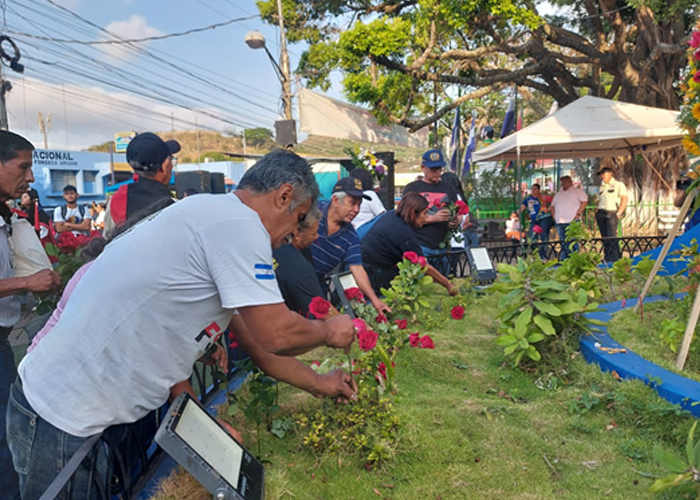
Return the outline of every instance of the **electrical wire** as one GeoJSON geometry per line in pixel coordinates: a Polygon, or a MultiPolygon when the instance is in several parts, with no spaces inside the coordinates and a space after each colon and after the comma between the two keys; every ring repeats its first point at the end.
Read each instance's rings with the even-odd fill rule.
{"type": "Polygon", "coordinates": [[[44,37],[30,34],[12,31],[7,31],[12,34],[21,35],[40,40],[61,43],[85,45],[106,45],[123,44],[142,43],[151,41],[168,39],[202,32],[229,25],[235,23],[252,19],[260,16],[252,16],[233,19],[223,22],[210,25],[205,27],[192,29],[182,32],[167,34],[135,39],[101,40],[86,41],[70,39],[60,39],[48,37],[44,37]]]}

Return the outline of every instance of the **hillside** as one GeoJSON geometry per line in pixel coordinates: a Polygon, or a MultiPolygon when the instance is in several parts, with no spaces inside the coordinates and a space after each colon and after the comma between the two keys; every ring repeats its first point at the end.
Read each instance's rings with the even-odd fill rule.
{"type": "MultiPolygon", "coordinates": [[[[394,151],[397,161],[396,172],[418,172],[422,149],[382,145],[316,136],[309,136],[306,140],[296,146],[295,151],[303,156],[314,157],[348,157],[344,150],[349,147],[353,149],[356,145],[362,149],[370,149],[374,151],[394,151]]],[[[202,158],[209,157],[215,160],[225,160],[229,159],[222,153],[229,152],[243,153],[243,147],[241,137],[228,137],[216,132],[206,131],[190,131],[158,132],[156,133],[165,140],[176,139],[182,146],[182,151],[177,155],[181,163],[190,163],[202,158]]],[[[261,147],[247,145],[246,154],[265,154],[277,146],[270,140],[261,147]]],[[[88,147],[88,151],[94,151],[105,152],[109,151],[109,143],[88,147]]]]}

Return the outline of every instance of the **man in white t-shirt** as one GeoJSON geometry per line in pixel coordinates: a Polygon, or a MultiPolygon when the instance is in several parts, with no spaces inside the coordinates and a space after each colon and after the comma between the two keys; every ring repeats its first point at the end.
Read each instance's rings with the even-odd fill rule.
{"type": "Polygon", "coordinates": [[[66,202],[65,206],[57,207],[54,211],[54,222],[57,233],[62,233],[67,231],[71,231],[76,235],[89,233],[91,229],[91,214],[87,207],[78,205],[77,201],[79,197],[76,187],[72,185],[66,185],[63,190],[63,197],[66,202]]]}
{"type": "MultiPolygon", "coordinates": [[[[562,176],[560,180],[562,189],[555,195],[551,204],[551,213],[555,223],[561,244],[560,260],[566,259],[570,252],[569,244],[565,243],[566,237],[566,230],[572,221],[579,220],[585,210],[588,200],[586,193],[581,189],[573,186],[573,182],[570,176],[562,176]]],[[[574,246],[575,251],[579,250],[577,242],[574,246]]]]}
{"type": "MultiPolygon", "coordinates": [[[[272,248],[284,242],[316,201],[319,191],[309,164],[293,153],[280,150],[265,156],[243,176],[234,195],[202,195],[190,197],[146,219],[112,241],[92,265],[75,288],[51,334],[46,336],[20,364],[18,381],[12,387],[8,415],[10,443],[24,499],[38,498],[80,445],[89,437],[116,425],[135,422],[173,396],[171,389],[190,376],[194,362],[222,335],[236,310],[261,348],[273,354],[293,356],[323,345],[336,348],[348,347],[355,337],[351,318],[345,314],[326,321],[311,321],[286,309],[273,270],[272,248]]],[[[74,498],[86,498],[90,472],[81,467],[73,478],[74,498]]],[[[348,398],[354,396],[351,379],[346,376],[338,393],[348,398]]]]}

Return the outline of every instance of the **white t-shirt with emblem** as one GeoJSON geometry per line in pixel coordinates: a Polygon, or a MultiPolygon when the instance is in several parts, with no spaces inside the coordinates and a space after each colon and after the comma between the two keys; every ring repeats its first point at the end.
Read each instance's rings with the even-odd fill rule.
{"type": "Polygon", "coordinates": [[[203,195],[188,198],[146,219],[108,245],[76,287],[52,332],[24,359],[18,368],[27,400],[41,417],[64,432],[82,437],[100,432],[111,425],[134,422],[165,402],[173,385],[189,378],[194,363],[225,330],[236,307],[283,303],[272,267],[273,261],[270,237],[256,212],[244,205],[236,195],[203,195]]]}
{"type": "MultiPolygon", "coordinates": [[[[64,219],[63,214],[64,207],[57,207],[54,211],[54,223],[59,222],[66,222],[76,224],[80,224],[85,219],[91,219],[90,210],[86,207],[82,207],[83,214],[79,205],[74,208],[70,208],[66,206],[65,209],[66,214],[64,219]]],[[[85,234],[88,232],[72,230],[75,235],[85,234]]]]}

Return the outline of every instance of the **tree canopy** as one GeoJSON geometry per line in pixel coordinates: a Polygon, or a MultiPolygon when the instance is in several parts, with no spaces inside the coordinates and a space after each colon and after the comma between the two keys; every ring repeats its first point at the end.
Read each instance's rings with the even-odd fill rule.
{"type": "MultiPolygon", "coordinates": [[[[553,0],[549,3],[566,8],[567,16],[541,14],[549,4],[534,0],[285,0],[283,6],[288,41],[309,43],[296,70],[308,86],[328,89],[332,71],[341,71],[345,95],[350,101],[369,106],[380,121],[402,125],[413,131],[435,122],[460,104],[482,101],[514,84],[538,96],[550,96],[562,106],[586,94],[677,110],[681,102],[675,85],[685,64],[686,41],[694,22],[698,0],[553,0]]],[[[276,23],[276,0],[264,0],[257,3],[264,20],[276,23]]]]}

